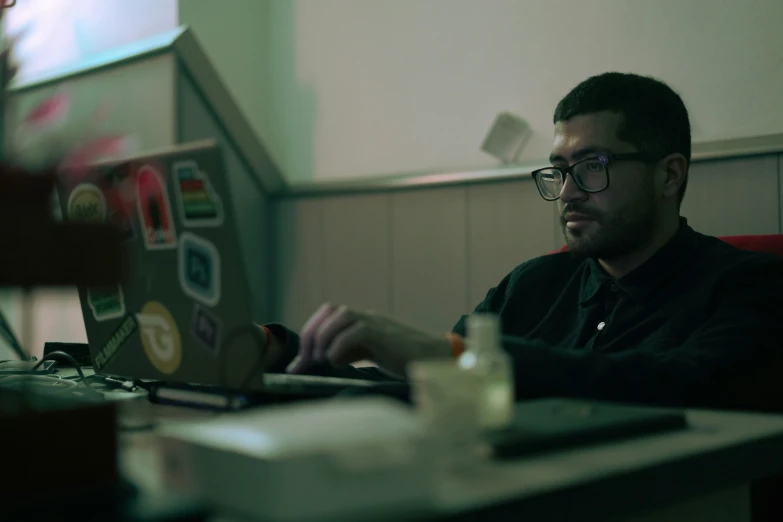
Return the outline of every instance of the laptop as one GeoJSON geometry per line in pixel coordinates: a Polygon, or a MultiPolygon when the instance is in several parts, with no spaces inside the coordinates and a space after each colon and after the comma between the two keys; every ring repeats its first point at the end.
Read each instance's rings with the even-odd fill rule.
{"type": "Polygon", "coordinates": [[[231,184],[220,148],[213,140],[177,146],[158,152],[95,165],[97,177],[57,187],[62,219],[111,223],[121,230],[128,264],[126,282],[110,288],[78,288],[92,362],[96,373],[129,379],[208,385],[227,390],[288,392],[301,395],[330,395],[349,390],[389,389],[388,383],[324,377],[264,374],[261,358],[262,345],[258,329],[254,325],[249,284],[243,259],[231,184]],[[115,197],[121,191],[126,197],[115,197]]]}

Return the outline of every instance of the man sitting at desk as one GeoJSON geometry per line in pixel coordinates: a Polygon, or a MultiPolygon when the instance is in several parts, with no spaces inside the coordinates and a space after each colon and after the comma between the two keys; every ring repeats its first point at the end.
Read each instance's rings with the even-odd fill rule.
{"type": "MultiPolygon", "coordinates": [[[[563,396],[680,406],[732,408],[774,408],[781,395],[774,384],[780,380],[783,333],[783,262],[775,256],[739,250],[716,238],[696,233],[678,213],[686,188],[691,151],[689,116],[681,98],[663,82],[631,74],[608,73],[586,79],[563,98],[554,111],[555,137],[549,167],[532,173],[543,198],[557,202],[568,251],[524,261],[490,291],[475,311],[499,314],[503,326],[504,346],[514,359],[518,399],[563,396]]],[[[267,325],[273,371],[313,372],[376,379],[404,374],[407,362],[421,358],[454,357],[466,328],[464,316],[449,335],[422,331],[376,313],[327,304],[310,317],[299,336],[279,325],[267,325]],[[351,368],[344,365],[367,359],[374,361],[380,368],[351,368]]],[[[752,190],[752,172],[748,172],[748,190],[752,190]]]]}

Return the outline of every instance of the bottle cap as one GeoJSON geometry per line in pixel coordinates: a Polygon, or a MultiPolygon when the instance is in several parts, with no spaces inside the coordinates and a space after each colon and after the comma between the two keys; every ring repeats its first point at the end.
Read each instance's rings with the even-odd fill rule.
{"type": "Polygon", "coordinates": [[[471,314],[467,320],[467,340],[468,350],[491,350],[499,347],[500,329],[499,319],[496,315],[488,314],[471,314]]]}

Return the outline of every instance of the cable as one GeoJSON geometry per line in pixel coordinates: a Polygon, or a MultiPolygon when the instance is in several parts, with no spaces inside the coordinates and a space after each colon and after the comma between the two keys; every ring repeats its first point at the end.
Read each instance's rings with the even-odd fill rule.
{"type": "Polygon", "coordinates": [[[59,378],[55,376],[47,375],[42,376],[30,375],[9,375],[5,376],[0,376],[0,383],[4,384],[7,382],[19,381],[26,384],[30,382],[44,384],[55,387],[59,386],[69,388],[76,387],[80,384],[76,382],[59,378]]]}
{"type": "Polygon", "coordinates": [[[103,400],[106,399],[99,389],[94,388],[92,384],[85,376],[80,364],[69,354],[61,351],[60,351],[54,351],[45,356],[33,366],[32,370],[34,370],[41,366],[46,361],[52,359],[63,359],[69,362],[79,375],[78,379],[67,379],[75,384],[82,384],[86,390],[103,400]]]}
{"type": "Polygon", "coordinates": [[[31,370],[33,371],[40,367],[45,361],[53,359],[64,359],[68,361],[77,372],[81,380],[87,382],[84,374],[82,370],[81,366],[70,354],[60,351],[55,351],[48,354],[35,364],[31,370]]]}
{"type": "Polygon", "coordinates": [[[130,381],[125,381],[106,376],[103,376],[103,382],[111,384],[124,390],[128,392],[135,392],[138,387],[134,382],[130,381]]]}

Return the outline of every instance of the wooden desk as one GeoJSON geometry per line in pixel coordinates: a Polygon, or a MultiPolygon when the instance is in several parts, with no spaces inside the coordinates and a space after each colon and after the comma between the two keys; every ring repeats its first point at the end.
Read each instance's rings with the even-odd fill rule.
{"type": "MultiPolygon", "coordinates": [[[[749,520],[749,482],[783,471],[783,416],[693,411],[688,413],[691,429],[603,446],[571,450],[514,462],[485,462],[469,474],[461,476],[444,476],[438,485],[438,495],[428,519],[475,520],[479,517],[494,520],[604,521],[617,519],[638,522],[664,521],[669,522],[744,522],[749,520]]],[[[129,477],[142,487],[154,490],[162,487],[153,431],[123,434],[123,466],[129,477]]],[[[133,405],[149,417],[165,422],[178,418],[208,418],[214,414],[140,403],[133,405]]],[[[383,518],[395,519],[394,514],[384,513],[383,518]]]]}

